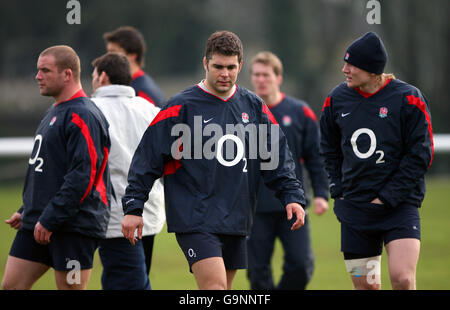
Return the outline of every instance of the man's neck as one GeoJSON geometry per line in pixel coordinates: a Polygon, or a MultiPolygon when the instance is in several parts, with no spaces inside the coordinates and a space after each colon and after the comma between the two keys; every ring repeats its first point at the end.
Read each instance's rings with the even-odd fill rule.
{"type": "Polygon", "coordinates": [[[266,96],[261,96],[261,98],[269,107],[277,105],[282,99],[282,92],[278,90],[278,91],[275,92],[266,96]]]}
{"type": "Polygon", "coordinates": [[[141,70],[140,66],[135,63],[130,63],[130,65],[131,75],[134,76],[134,75],[137,71],[141,70]]]}
{"type": "Polygon", "coordinates": [[[385,85],[386,80],[384,76],[381,76],[381,78],[375,78],[371,81],[359,87],[359,88],[362,92],[371,94],[375,93],[385,85]]]}
{"type": "Polygon", "coordinates": [[[55,96],[54,97],[55,102],[58,103],[66,101],[69,99],[81,89],[82,89],[81,83],[75,83],[75,84],[65,87],[64,89],[59,95],[55,96]]]}
{"type": "Polygon", "coordinates": [[[230,88],[230,90],[225,93],[220,92],[220,93],[216,91],[213,87],[210,86],[207,80],[208,79],[205,79],[201,81],[209,93],[210,93],[216,96],[225,100],[226,99],[230,97],[233,93],[236,85],[232,85],[234,86],[230,88]]]}

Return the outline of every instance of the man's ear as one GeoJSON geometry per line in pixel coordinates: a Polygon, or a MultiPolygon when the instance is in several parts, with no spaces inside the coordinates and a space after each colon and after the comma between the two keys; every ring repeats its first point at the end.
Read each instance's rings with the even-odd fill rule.
{"type": "Polygon", "coordinates": [[[70,68],[66,68],[65,70],[64,68],[64,78],[63,76],[64,82],[67,82],[73,78],[73,73],[71,69],[70,68]]]}
{"type": "Polygon", "coordinates": [[[239,72],[240,72],[243,66],[243,60],[241,60],[239,66],[239,72]]]}
{"type": "Polygon", "coordinates": [[[109,78],[109,77],[104,70],[100,75],[99,78],[99,82],[101,86],[109,85],[111,84],[109,78]]]}
{"type": "Polygon", "coordinates": [[[277,76],[277,81],[279,87],[282,83],[283,81],[283,76],[281,74],[277,76]]]}
{"type": "Polygon", "coordinates": [[[208,62],[206,58],[206,57],[207,56],[203,57],[203,66],[206,72],[207,70],[208,72],[208,62]]]}

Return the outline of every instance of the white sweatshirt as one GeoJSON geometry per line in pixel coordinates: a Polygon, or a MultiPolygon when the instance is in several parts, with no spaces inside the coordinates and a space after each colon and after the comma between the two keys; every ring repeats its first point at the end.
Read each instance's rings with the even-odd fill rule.
{"type": "MultiPolygon", "coordinates": [[[[121,230],[121,225],[124,215],[121,200],[126,188],[128,172],[134,153],[145,131],[160,109],[154,106],[144,99],[136,96],[134,88],[123,85],[109,85],[100,87],[95,91],[91,98],[103,113],[109,124],[109,131],[111,142],[111,147],[109,157],[109,168],[111,177],[111,181],[114,188],[116,198],[111,197],[111,215],[107,231],[106,238],[124,237],[121,230]]],[[[144,222],[143,233],[144,236],[157,234],[162,230],[165,221],[164,200],[164,194],[163,185],[160,178],[154,184],[144,208],[143,217],[144,222]]]]}

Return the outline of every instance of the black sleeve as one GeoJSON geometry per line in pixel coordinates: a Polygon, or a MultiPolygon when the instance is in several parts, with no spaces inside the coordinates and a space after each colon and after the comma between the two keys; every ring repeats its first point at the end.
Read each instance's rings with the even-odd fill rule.
{"type": "Polygon", "coordinates": [[[261,171],[264,182],[268,187],[274,191],[276,196],[281,202],[283,206],[295,202],[300,204],[304,208],[306,204],[302,185],[296,177],[295,170],[295,164],[288,146],[287,140],[272,114],[264,103],[262,103],[262,123],[268,126],[267,135],[267,150],[270,154],[270,161],[262,162],[261,171]]]}
{"type": "Polygon", "coordinates": [[[320,131],[321,137],[320,148],[320,152],[323,157],[325,168],[328,174],[330,193],[332,198],[339,198],[343,195],[341,180],[342,176],[341,172],[341,168],[343,160],[343,156],[340,144],[341,140],[341,136],[339,128],[334,121],[332,110],[332,97],[327,97],[323,107],[320,122],[320,131]]]}
{"type": "Polygon", "coordinates": [[[320,133],[317,121],[310,117],[304,117],[304,128],[302,142],[303,140],[302,151],[302,156],[304,160],[304,164],[308,172],[315,197],[321,197],[328,200],[328,191],[329,193],[327,173],[324,168],[323,160],[320,154],[320,133]]]}
{"type": "Polygon", "coordinates": [[[172,160],[171,149],[176,139],[171,136],[171,130],[176,121],[180,116],[180,112],[182,105],[175,105],[168,103],[167,107],[159,112],[145,132],[136,150],[131,163],[128,175],[128,185],[122,199],[122,203],[124,214],[142,215],[144,204],[148,199],[148,195],[155,181],[163,175],[165,164],[172,160]]]}
{"type": "Polygon", "coordinates": [[[433,138],[431,122],[431,118],[426,99],[419,93],[404,96],[402,116],[403,135],[405,139],[405,154],[401,160],[399,166],[392,177],[378,193],[379,199],[390,206],[395,207],[409,196],[412,190],[424,176],[432,162],[434,149],[433,144],[433,138]]]}
{"type": "Polygon", "coordinates": [[[66,151],[68,166],[67,172],[64,178],[64,182],[57,193],[48,204],[39,218],[39,221],[47,230],[54,231],[78,213],[81,204],[90,192],[92,191],[97,174],[101,169],[104,155],[104,148],[105,146],[109,149],[108,145],[102,145],[102,132],[96,118],[88,113],[81,112],[77,113],[73,112],[66,126],[66,132],[67,136],[66,145],[66,151]]]}

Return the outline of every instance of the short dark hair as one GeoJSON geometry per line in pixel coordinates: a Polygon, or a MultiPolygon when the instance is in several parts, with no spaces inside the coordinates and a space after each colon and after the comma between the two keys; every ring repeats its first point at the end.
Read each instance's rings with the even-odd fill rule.
{"type": "Polygon", "coordinates": [[[40,53],[40,56],[45,56],[52,55],[55,59],[55,63],[58,69],[58,72],[61,72],[66,69],[71,69],[75,81],[80,81],[80,77],[81,69],[80,60],[77,54],[70,46],[64,45],[56,45],[58,46],[53,46],[46,49],[40,53]]]}
{"type": "Polygon", "coordinates": [[[144,67],[145,61],[146,44],[142,33],[135,28],[131,26],[123,26],[111,32],[107,32],[103,35],[103,39],[107,42],[115,43],[122,47],[128,55],[134,53],[137,55],[136,62],[142,67],[144,67]]]}
{"type": "Polygon", "coordinates": [[[213,54],[215,53],[227,56],[232,56],[237,55],[239,63],[243,60],[243,47],[241,41],[237,35],[229,31],[217,31],[212,34],[208,39],[206,43],[205,55],[207,62],[211,59],[213,54]]]}
{"type": "Polygon", "coordinates": [[[100,74],[105,71],[109,78],[110,84],[126,85],[130,85],[132,79],[130,71],[130,66],[128,60],[125,55],[118,53],[114,53],[110,52],[103,55],[95,59],[92,63],[93,67],[97,69],[97,73],[100,74]]]}

